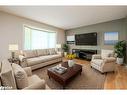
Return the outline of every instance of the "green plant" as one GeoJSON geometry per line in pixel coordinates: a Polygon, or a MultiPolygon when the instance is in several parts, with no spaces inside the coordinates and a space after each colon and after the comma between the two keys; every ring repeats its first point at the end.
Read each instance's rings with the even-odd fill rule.
{"type": "Polygon", "coordinates": [[[119,41],[115,44],[114,49],[115,49],[115,53],[116,53],[118,58],[124,58],[126,51],[126,43],[123,39],[123,41],[119,41]]]}
{"type": "Polygon", "coordinates": [[[70,47],[66,44],[63,44],[62,49],[65,51],[63,52],[68,52],[69,48],[70,47]]]}

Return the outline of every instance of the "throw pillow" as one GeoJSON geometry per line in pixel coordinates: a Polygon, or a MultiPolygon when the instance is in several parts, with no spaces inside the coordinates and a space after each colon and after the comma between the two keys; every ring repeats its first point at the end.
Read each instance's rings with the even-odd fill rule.
{"type": "Polygon", "coordinates": [[[57,53],[55,49],[49,49],[50,55],[53,55],[57,53]]]}
{"type": "Polygon", "coordinates": [[[17,86],[17,88],[22,89],[28,86],[28,80],[27,75],[23,68],[21,67],[17,64],[13,63],[12,66],[15,78],[17,86]]]}
{"type": "Polygon", "coordinates": [[[23,50],[23,54],[26,58],[30,58],[38,56],[36,50],[25,50],[24,52],[23,50]]]}
{"type": "Polygon", "coordinates": [[[38,49],[37,52],[38,56],[43,56],[47,55],[47,49],[38,49]]]}

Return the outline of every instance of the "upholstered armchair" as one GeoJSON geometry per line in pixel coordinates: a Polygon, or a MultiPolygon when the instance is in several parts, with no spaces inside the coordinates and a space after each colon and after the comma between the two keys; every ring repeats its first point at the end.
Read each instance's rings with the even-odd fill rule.
{"type": "Polygon", "coordinates": [[[100,71],[101,73],[110,72],[115,70],[115,67],[116,59],[112,50],[101,50],[101,54],[96,54],[92,56],[91,65],[91,67],[95,69],[100,71]]]}
{"type": "Polygon", "coordinates": [[[12,64],[10,63],[6,60],[5,60],[1,62],[1,74],[0,76],[1,82],[0,82],[2,87],[7,87],[4,89],[30,89],[28,90],[33,89],[49,89],[49,88],[46,84],[44,79],[40,79],[37,75],[32,75],[32,72],[30,67],[27,67],[23,68],[17,64],[13,63],[12,64]]]}

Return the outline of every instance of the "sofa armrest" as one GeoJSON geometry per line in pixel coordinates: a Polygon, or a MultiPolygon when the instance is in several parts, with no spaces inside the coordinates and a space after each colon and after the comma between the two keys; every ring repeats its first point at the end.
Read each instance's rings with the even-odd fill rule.
{"type": "Polygon", "coordinates": [[[109,58],[105,58],[104,61],[106,63],[112,62],[116,62],[116,58],[114,57],[107,57],[109,58]]]}
{"type": "Polygon", "coordinates": [[[32,74],[32,72],[31,67],[26,67],[22,69],[24,69],[24,70],[27,74],[27,76],[31,76],[32,74]]]}
{"type": "Polygon", "coordinates": [[[30,84],[29,86],[24,88],[24,90],[29,90],[32,89],[30,90],[35,89],[45,89],[46,87],[45,81],[43,80],[40,81],[35,83],[34,82],[31,86],[30,84]]]}
{"type": "Polygon", "coordinates": [[[26,57],[22,55],[19,55],[19,59],[21,62],[25,61],[26,57]]]}
{"type": "Polygon", "coordinates": [[[92,55],[92,60],[95,59],[101,59],[101,55],[99,54],[94,54],[96,55],[92,55]]]}
{"type": "Polygon", "coordinates": [[[25,56],[21,55],[19,55],[20,65],[23,67],[27,67],[28,66],[27,63],[27,58],[25,56]]]}

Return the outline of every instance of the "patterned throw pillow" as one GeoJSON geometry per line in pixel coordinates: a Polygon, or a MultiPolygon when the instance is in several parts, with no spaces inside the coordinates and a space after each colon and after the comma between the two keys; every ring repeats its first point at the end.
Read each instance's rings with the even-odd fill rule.
{"type": "Polygon", "coordinates": [[[12,66],[15,78],[17,86],[17,88],[22,89],[28,86],[28,80],[27,75],[23,68],[21,67],[17,64],[13,63],[12,66]]]}
{"type": "Polygon", "coordinates": [[[57,54],[56,50],[53,48],[54,49],[49,49],[50,56],[51,55],[57,54]]]}

